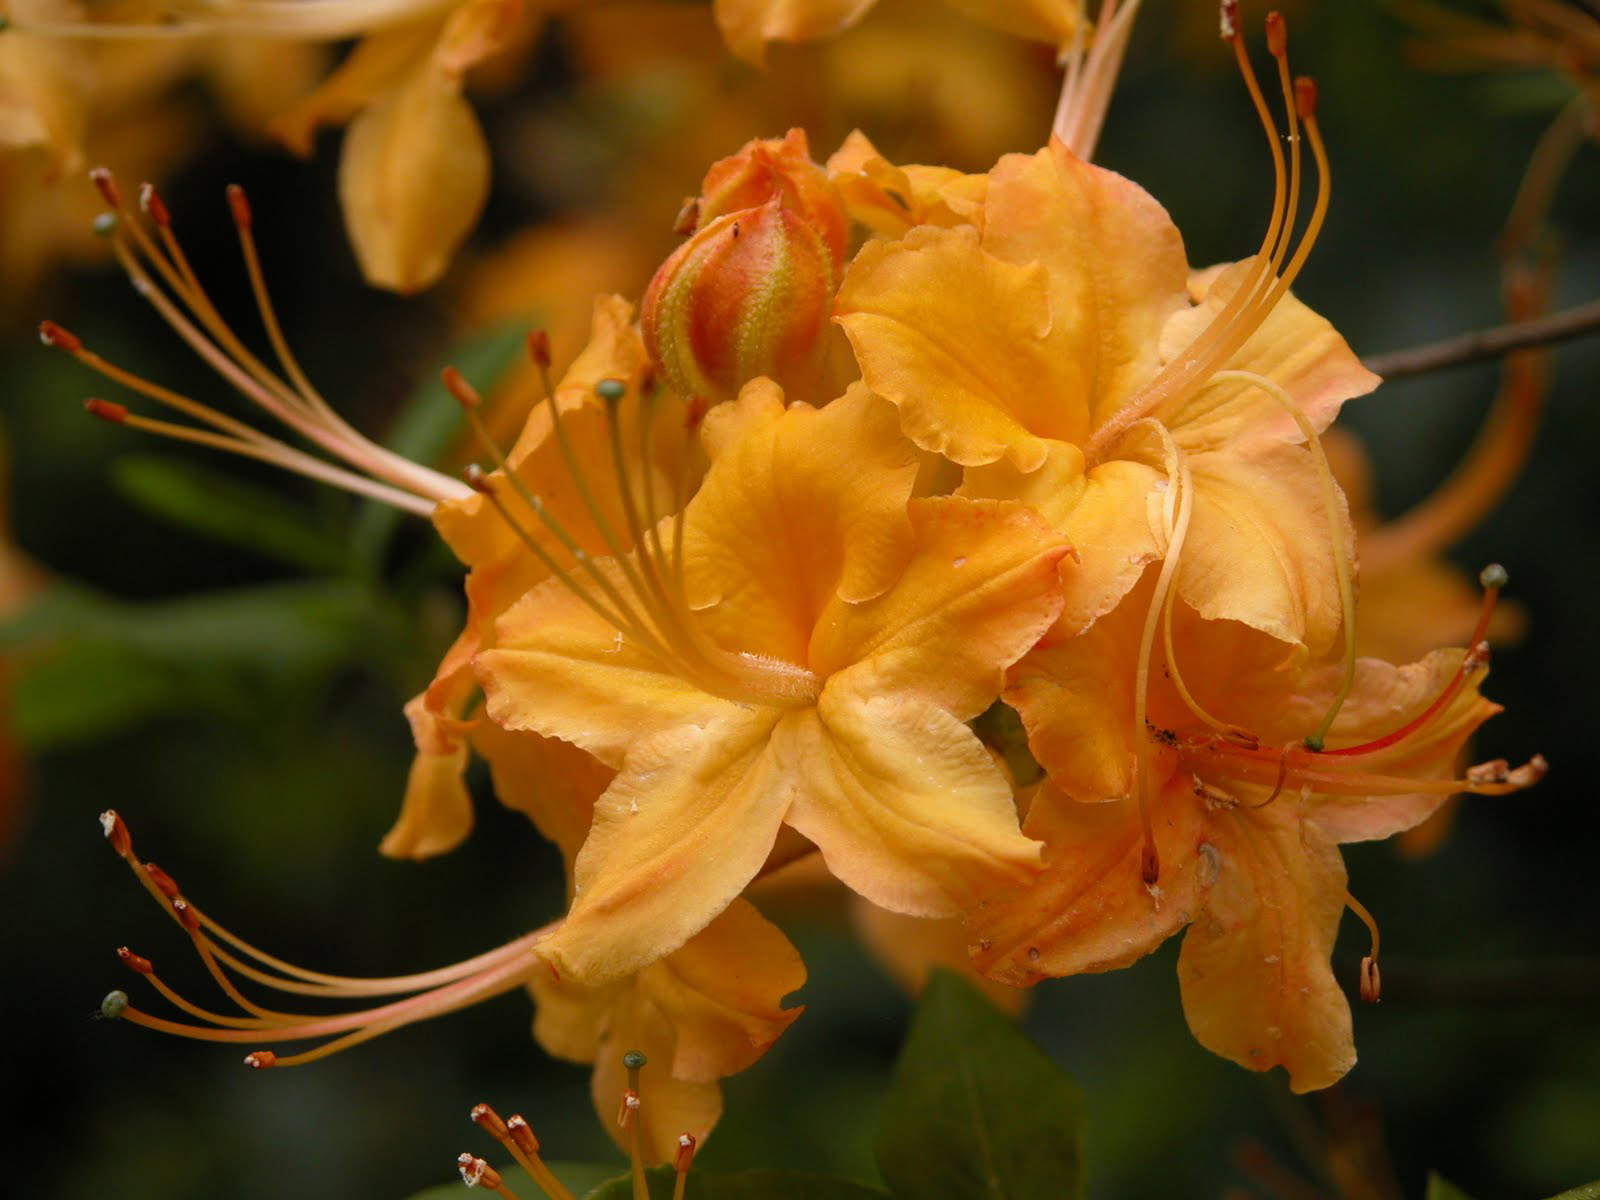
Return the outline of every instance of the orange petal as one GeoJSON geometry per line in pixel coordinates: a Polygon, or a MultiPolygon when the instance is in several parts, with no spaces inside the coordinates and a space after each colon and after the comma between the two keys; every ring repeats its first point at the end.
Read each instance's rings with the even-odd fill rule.
{"type": "Polygon", "coordinates": [[[735,404],[719,406],[707,418],[706,442],[714,462],[685,516],[685,574],[693,607],[704,610],[707,628],[730,648],[802,665],[820,613],[836,598],[850,603],[881,595],[902,567],[911,536],[904,509],[918,468],[914,450],[901,435],[894,408],[859,386],[820,411],[801,404],[785,410],[775,387],[758,380],[735,404]]]}
{"type": "Polygon", "coordinates": [[[562,975],[593,984],[632,973],[678,948],[724,910],[764,864],[789,805],[793,781],[779,767],[769,747],[777,712],[728,707],[733,710],[703,724],[684,724],[636,741],[617,777],[596,804],[594,824],[575,865],[575,898],[566,921],[540,948],[562,975]]]}
{"type": "MultiPolygon", "coordinates": [[[[685,680],[592,611],[562,580],[552,578],[534,589],[502,617],[497,626],[497,648],[478,654],[474,665],[485,692],[490,718],[509,730],[527,730],[572,741],[611,766],[620,766],[626,751],[636,740],[654,733],[731,717],[749,710],[711,695],[685,680]]],[[[626,590],[614,562],[598,565],[621,592],[626,590]]],[[[578,584],[596,592],[585,574],[573,572],[578,584]]]]}
{"type": "Polygon", "coordinates": [[[400,815],[379,845],[380,853],[388,857],[422,860],[452,850],[466,838],[473,826],[473,813],[470,795],[462,776],[467,762],[467,748],[464,742],[443,753],[417,753],[409,770],[400,815]]]}
{"type": "Polygon", "coordinates": [[[344,123],[398,85],[427,56],[439,34],[439,21],[431,19],[409,23],[363,38],[338,67],[314,91],[269,124],[269,133],[295,154],[307,158],[314,150],[314,136],[320,125],[344,123]]]}
{"type": "Polygon", "coordinates": [[[416,292],[436,281],[477,218],[488,192],[489,160],[486,141],[469,104],[460,95],[460,79],[429,61],[419,64],[398,88],[365,109],[347,131],[339,168],[339,194],[347,228],[365,278],[374,285],[401,292],[416,292]]]}
{"type": "Polygon", "coordinates": [[[1031,879],[1039,860],[1039,846],[1019,833],[1010,785],[971,730],[945,711],[915,697],[857,696],[832,687],[824,691],[818,709],[786,715],[774,741],[787,775],[798,783],[788,822],[817,845],[836,877],[878,906],[912,915],[935,917],[955,916],[999,888],[1031,879]]]}
{"type": "MultiPolygon", "coordinates": [[[[1331,324],[1287,292],[1246,342],[1220,369],[1249,371],[1279,384],[1295,401],[1319,432],[1331,423],[1345,400],[1372,392],[1381,379],[1365,368],[1331,324]]],[[[1277,400],[1259,387],[1239,380],[1213,382],[1155,414],[1171,429],[1177,442],[1187,451],[1229,448],[1235,451],[1261,440],[1303,441],[1299,428],[1277,400]]],[[[1252,259],[1196,272],[1188,285],[1196,304],[1173,315],[1159,335],[1163,362],[1173,360],[1212,322],[1249,272],[1252,259]]]]}
{"type": "Polygon", "coordinates": [[[526,732],[511,733],[488,721],[479,721],[470,732],[471,747],[489,766],[496,796],[502,804],[529,817],[542,836],[558,847],[569,869],[590,829],[595,802],[613,779],[615,772],[584,751],[567,742],[526,732]]]}
{"type": "Polygon", "coordinates": [[[827,168],[850,217],[882,236],[899,237],[916,225],[927,224],[947,227],[968,224],[981,228],[983,199],[987,189],[987,177],[935,166],[896,166],[883,157],[861,131],[855,129],[828,160],[827,168]]]}
{"type": "MultiPolygon", "coordinates": [[[[1343,614],[1334,566],[1329,520],[1322,501],[1322,485],[1309,450],[1286,442],[1260,445],[1248,454],[1229,452],[1197,454],[1189,458],[1194,484],[1194,506],[1177,580],[1178,596],[1208,620],[1237,620],[1284,642],[1306,645],[1314,656],[1333,644],[1342,627],[1343,614]]],[[[1344,552],[1353,561],[1353,535],[1341,495],[1337,523],[1345,543],[1344,552]]]]}
{"type": "MultiPolygon", "coordinates": [[[[1031,156],[1008,155],[991,171],[985,209],[984,249],[1010,263],[1038,263],[1047,271],[1052,322],[1047,353],[1072,371],[1064,386],[1052,386],[1049,400],[1063,412],[1058,437],[1078,443],[1091,423],[1098,425],[1159,368],[1158,338],[1170,315],[1185,307],[1187,268],[1181,237],[1164,208],[1137,185],[1119,175],[1079,160],[1054,138],[1048,147],[1031,156]]],[[[1039,387],[1055,377],[1041,375],[1032,382],[1039,387]]]]}
{"type": "Polygon", "coordinates": [[[1077,364],[1057,353],[1051,340],[1052,314],[1045,270],[1036,264],[1016,265],[985,251],[971,227],[944,229],[929,226],[912,229],[901,241],[868,242],[850,266],[836,302],[836,317],[850,339],[865,380],[872,390],[899,406],[904,431],[917,444],[967,466],[1009,458],[1022,471],[1036,470],[1046,458],[1043,437],[1077,441],[1086,427],[1077,364]]]}
{"type": "Polygon", "coordinates": [[[1082,23],[1082,4],[1077,0],[945,0],[946,4],[974,20],[1005,32],[1062,47],[1068,44],[1082,23]]]}
{"type": "Polygon", "coordinates": [[[858,605],[835,603],[822,615],[808,656],[814,671],[833,689],[846,688],[861,696],[912,696],[968,720],[998,697],[1005,668],[1022,656],[1049,626],[1060,606],[1056,564],[1066,552],[1065,543],[1028,509],[1012,503],[945,497],[912,500],[908,507],[916,548],[895,586],[877,599],[858,605]]]}
{"type": "Polygon", "coordinates": [[[1214,853],[1207,842],[1211,822],[1204,804],[1191,793],[1187,781],[1172,780],[1158,800],[1152,820],[1161,864],[1159,886],[1151,890],[1141,878],[1143,831],[1135,801],[1084,805],[1046,786],[1039,789],[1029,809],[1023,832],[1045,841],[1044,870],[1038,880],[1022,892],[1002,897],[968,915],[968,941],[977,967],[989,977],[1020,988],[1043,978],[1104,971],[1126,966],[1149,953],[1194,918],[1212,881],[1214,853]]]}
{"type": "Polygon", "coordinates": [[[758,66],[763,64],[766,47],[770,42],[794,42],[826,37],[854,24],[872,7],[876,0],[713,0],[715,20],[730,50],[737,55],[758,66]]]}
{"type": "Polygon", "coordinates": [[[1331,950],[1344,904],[1346,876],[1338,850],[1308,823],[1302,823],[1293,804],[1281,801],[1263,810],[1235,812],[1216,823],[1212,838],[1219,868],[1203,913],[1188,930],[1179,958],[1178,971],[1185,1015],[1196,1038],[1213,1052],[1255,1071],[1285,1066],[1292,1090],[1298,1093],[1329,1087],[1355,1064],[1350,1008],[1330,969],[1331,950]]]}

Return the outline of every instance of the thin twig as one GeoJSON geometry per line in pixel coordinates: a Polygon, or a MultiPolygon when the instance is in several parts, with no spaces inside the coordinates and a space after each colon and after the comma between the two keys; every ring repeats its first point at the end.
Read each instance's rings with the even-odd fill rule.
{"type": "Polygon", "coordinates": [[[1551,315],[1477,331],[1419,347],[1366,357],[1363,361],[1366,367],[1387,380],[1472,363],[1502,356],[1517,350],[1556,343],[1600,330],[1600,298],[1551,315]]]}

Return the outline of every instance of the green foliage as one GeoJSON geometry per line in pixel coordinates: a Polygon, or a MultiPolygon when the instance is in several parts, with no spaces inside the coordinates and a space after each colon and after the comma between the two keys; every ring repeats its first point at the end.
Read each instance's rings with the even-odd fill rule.
{"type": "Polygon", "coordinates": [[[1061,1200],[1082,1195],[1081,1098],[1074,1084],[1007,1019],[958,976],[937,970],[928,981],[894,1074],[877,1149],[878,1167],[894,1194],[913,1200],[1061,1200]]]}
{"type": "Polygon", "coordinates": [[[1473,1200],[1468,1195],[1435,1171],[1429,1175],[1425,1196],[1425,1200],[1473,1200]]]}
{"type": "MultiPolygon", "coordinates": [[[[615,1165],[552,1162],[548,1164],[557,1177],[577,1196],[586,1197],[596,1194],[618,1174],[615,1165]]],[[[519,1168],[509,1165],[503,1168],[497,1167],[504,1179],[507,1187],[525,1200],[544,1195],[528,1175],[519,1168]]],[[[473,1194],[465,1191],[460,1180],[416,1192],[409,1200],[460,1200],[473,1194]]]]}
{"type": "Polygon", "coordinates": [[[1564,1191],[1555,1196],[1549,1198],[1549,1200],[1600,1200],[1600,1180],[1583,1185],[1564,1191]]]}
{"type": "Polygon", "coordinates": [[[325,574],[341,571],[346,557],[342,543],[323,530],[312,511],[287,501],[273,491],[242,482],[231,473],[161,456],[131,455],[119,459],[112,468],[113,481],[120,492],[133,503],[173,523],[296,568],[325,574]]]}
{"type": "MultiPolygon", "coordinates": [[[[889,1200],[884,1192],[856,1183],[831,1177],[791,1171],[756,1170],[724,1175],[714,1175],[692,1170],[686,1182],[685,1200],[889,1200]]],[[[626,1173],[590,1193],[587,1200],[633,1200],[632,1180],[626,1173]]],[[[651,1170],[647,1175],[651,1200],[671,1200],[675,1179],[674,1170],[665,1167],[651,1170]]]]}

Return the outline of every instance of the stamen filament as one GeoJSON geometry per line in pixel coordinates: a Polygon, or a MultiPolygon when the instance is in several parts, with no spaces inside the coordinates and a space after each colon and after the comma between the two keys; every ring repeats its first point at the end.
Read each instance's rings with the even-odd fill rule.
{"type": "Polygon", "coordinates": [[[1367,1003],[1378,1003],[1380,988],[1378,966],[1380,939],[1377,923],[1367,908],[1346,889],[1344,897],[1345,905],[1366,925],[1370,939],[1369,954],[1363,958],[1361,965],[1360,986],[1362,998],[1367,1003]]]}
{"type": "Polygon", "coordinates": [[[640,1146],[639,1123],[639,1112],[641,1105],[639,1084],[640,1071],[647,1061],[644,1055],[637,1051],[630,1051],[623,1057],[628,1076],[628,1086],[623,1096],[618,1118],[625,1130],[632,1182],[633,1200],[649,1200],[649,1191],[644,1172],[640,1146]]]}
{"type": "Polygon", "coordinates": [[[503,1121],[489,1105],[480,1103],[471,1110],[471,1119],[504,1147],[523,1170],[527,1172],[548,1200],[574,1200],[571,1194],[543,1162],[538,1153],[538,1143],[523,1117],[516,1113],[507,1121],[503,1121]]]}

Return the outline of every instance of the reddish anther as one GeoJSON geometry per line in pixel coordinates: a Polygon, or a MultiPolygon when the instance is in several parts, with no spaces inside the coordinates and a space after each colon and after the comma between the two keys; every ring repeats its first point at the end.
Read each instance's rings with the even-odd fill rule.
{"type": "Polygon", "coordinates": [[[254,1069],[265,1069],[273,1067],[277,1061],[275,1053],[269,1050],[259,1050],[246,1055],[243,1061],[248,1066],[254,1069]]]}
{"type": "Polygon", "coordinates": [[[131,837],[126,825],[115,810],[107,809],[99,817],[104,835],[119,857],[126,857],[131,850],[131,837]]]}
{"type": "Polygon", "coordinates": [[[446,366],[441,372],[441,381],[446,389],[464,409],[477,409],[481,404],[481,398],[473,387],[469,384],[454,366],[446,366]]]}
{"type": "Polygon", "coordinates": [[[519,1114],[514,1114],[506,1120],[506,1127],[511,1140],[518,1150],[531,1158],[539,1153],[539,1143],[525,1119],[519,1114]]]}
{"type": "Polygon", "coordinates": [[[44,345],[61,349],[69,353],[76,354],[82,347],[81,340],[56,322],[49,320],[40,321],[38,328],[40,340],[44,345]]]}
{"type": "Polygon", "coordinates": [[[1312,120],[1315,116],[1317,100],[1317,88],[1314,80],[1306,75],[1295,79],[1294,86],[1296,113],[1302,121],[1312,120]]]}
{"type": "Polygon", "coordinates": [[[526,340],[527,351],[531,360],[540,368],[547,369],[551,366],[552,361],[550,343],[548,332],[543,329],[535,329],[528,333],[526,340]]]}
{"type": "Polygon", "coordinates": [[[485,495],[492,495],[493,489],[486,473],[479,464],[469,463],[463,473],[464,481],[475,491],[485,495]]]}
{"type": "Polygon", "coordinates": [[[121,424],[125,422],[128,416],[128,409],[123,405],[97,398],[89,398],[84,401],[85,411],[92,416],[117,424],[121,424]]]}
{"type": "Polygon", "coordinates": [[[170,900],[176,900],[180,895],[180,889],[172,877],[152,862],[146,862],[144,866],[145,873],[151,882],[170,900]]]}
{"type": "Polygon", "coordinates": [[[1219,21],[1220,35],[1223,40],[1231,42],[1238,37],[1238,27],[1239,7],[1238,0],[1221,0],[1219,8],[1219,21]]]}
{"type": "Polygon", "coordinates": [[[1153,843],[1147,843],[1143,848],[1141,856],[1141,880],[1148,888],[1156,885],[1159,879],[1160,871],[1159,853],[1153,843]]]}
{"type": "Polygon", "coordinates": [[[124,946],[117,949],[116,953],[123,964],[136,973],[143,975],[148,975],[152,973],[153,967],[149,960],[132,952],[129,948],[124,946]]]}
{"type": "Polygon", "coordinates": [[[507,1125],[488,1104],[481,1103],[474,1106],[470,1113],[471,1120],[497,1140],[504,1141],[509,1137],[507,1125]]]}
{"type": "Polygon", "coordinates": [[[1265,28],[1267,45],[1270,53],[1275,57],[1281,58],[1287,53],[1287,34],[1285,22],[1280,13],[1274,11],[1269,13],[1265,19],[1265,28]]]}
{"type": "Polygon", "coordinates": [[[155,224],[164,228],[169,227],[171,223],[170,212],[152,183],[145,182],[140,185],[139,194],[140,206],[155,224]]]}
{"type": "Polygon", "coordinates": [[[110,207],[115,210],[120,210],[123,206],[123,198],[114,176],[109,169],[103,166],[98,166],[89,171],[89,177],[110,207]]]}
{"type": "Polygon", "coordinates": [[[252,224],[252,213],[246,193],[240,185],[230,183],[226,188],[226,194],[232,218],[237,227],[244,229],[250,228],[252,224]]]}
{"type": "Polygon", "coordinates": [[[172,909],[177,915],[184,928],[191,933],[198,933],[201,927],[198,915],[187,901],[180,897],[172,900],[172,909]]]}
{"type": "Polygon", "coordinates": [[[677,1140],[677,1148],[674,1160],[674,1168],[679,1174],[687,1171],[694,1156],[697,1143],[693,1135],[688,1133],[682,1133],[677,1140]]]}
{"type": "Polygon", "coordinates": [[[1363,957],[1360,968],[1360,998],[1366,1003],[1379,1003],[1381,995],[1381,980],[1377,960],[1370,955],[1363,957]]]}

